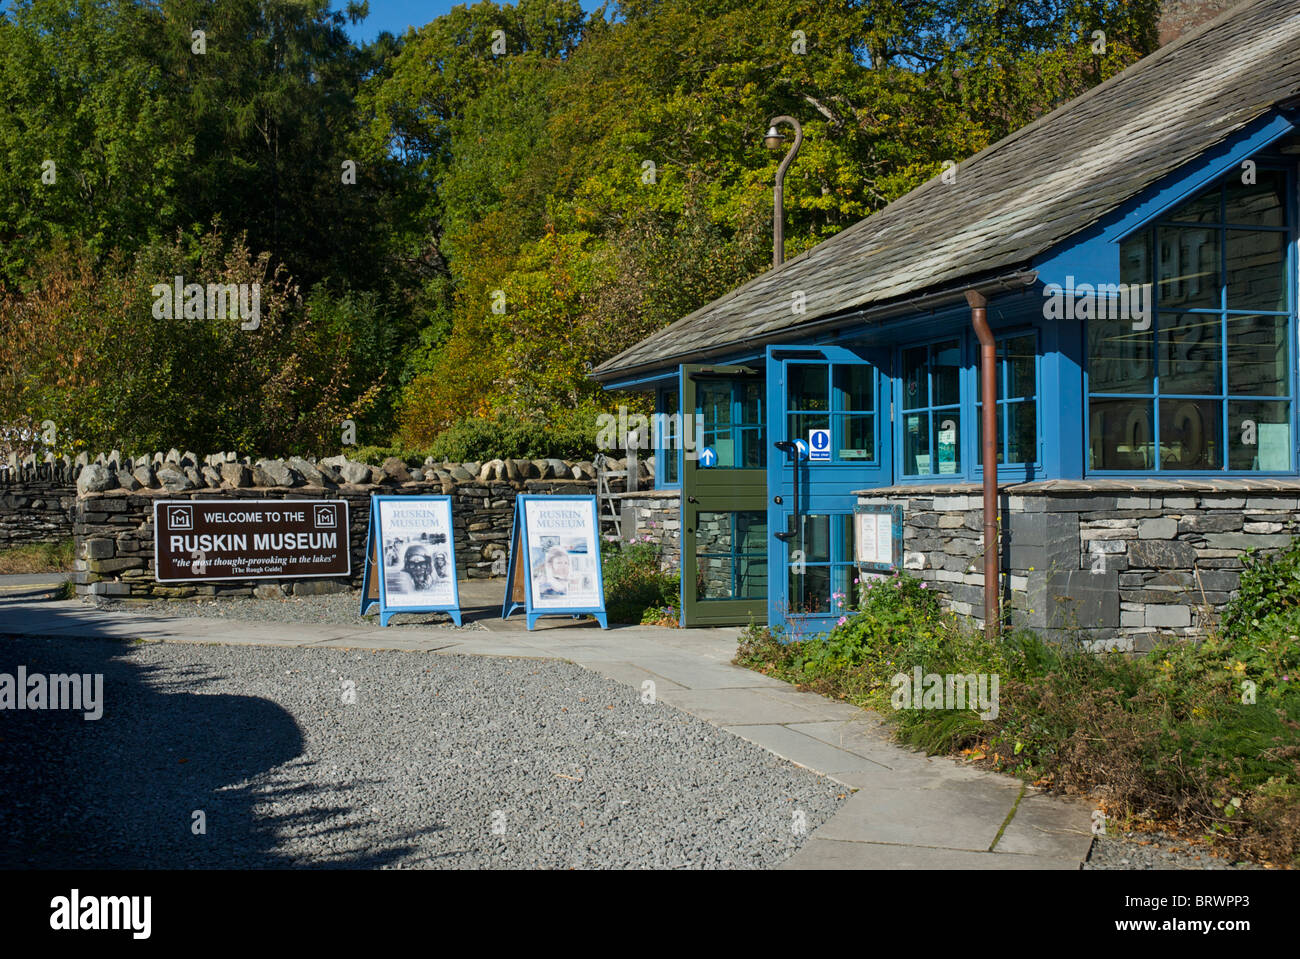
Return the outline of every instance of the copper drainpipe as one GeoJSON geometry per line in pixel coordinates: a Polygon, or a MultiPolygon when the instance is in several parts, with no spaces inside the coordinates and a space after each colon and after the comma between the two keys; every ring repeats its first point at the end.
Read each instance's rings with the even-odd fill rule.
{"type": "Polygon", "coordinates": [[[994,637],[999,629],[999,561],[997,471],[997,353],[995,339],[987,321],[985,295],[969,289],[965,295],[971,310],[972,326],[979,340],[981,353],[982,452],[983,486],[984,572],[984,616],[986,637],[994,637]]]}

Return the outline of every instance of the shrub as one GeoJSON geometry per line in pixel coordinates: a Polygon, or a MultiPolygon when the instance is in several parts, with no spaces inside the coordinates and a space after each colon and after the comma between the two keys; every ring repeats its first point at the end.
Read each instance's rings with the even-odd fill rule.
{"type": "Polygon", "coordinates": [[[1225,607],[1221,628],[1227,635],[1240,635],[1258,626],[1266,616],[1300,609],[1300,539],[1296,539],[1286,549],[1270,557],[1265,557],[1249,550],[1243,557],[1244,569],[1240,578],[1239,592],[1225,607]]]}
{"type": "Polygon", "coordinates": [[[649,536],[629,543],[607,540],[602,543],[602,567],[607,615],[611,622],[636,623],[651,622],[664,625],[678,621],[680,576],[663,570],[662,547],[649,536]]]}
{"type": "Polygon", "coordinates": [[[482,461],[498,458],[553,458],[589,460],[595,455],[595,426],[576,423],[562,426],[494,419],[469,418],[461,421],[439,434],[434,440],[430,451],[435,459],[455,462],[482,461]]]}

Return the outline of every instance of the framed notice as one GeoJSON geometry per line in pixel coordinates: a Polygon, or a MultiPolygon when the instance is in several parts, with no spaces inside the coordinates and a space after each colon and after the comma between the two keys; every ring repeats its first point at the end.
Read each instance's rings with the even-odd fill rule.
{"type": "Polygon", "coordinates": [[[887,571],[901,566],[903,510],[899,505],[857,505],[855,509],[854,547],[855,561],[859,569],[887,571]]]}
{"type": "Polygon", "coordinates": [[[447,612],[458,626],[462,624],[457,587],[451,500],[449,496],[376,496],[371,498],[371,517],[361,603],[362,615],[378,601],[381,626],[386,626],[393,615],[400,613],[447,612]]]}
{"type": "Polygon", "coordinates": [[[607,628],[600,558],[596,496],[519,495],[517,499],[511,538],[511,549],[502,617],[506,618],[522,606],[526,610],[527,628],[532,629],[538,617],[548,614],[592,614],[603,628],[607,628]]]}
{"type": "Polygon", "coordinates": [[[342,500],[286,500],[196,499],[155,501],[154,510],[155,579],[159,582],[227,581],[231,580],[346,577],[350,575],[348,504],[342,500]]]}

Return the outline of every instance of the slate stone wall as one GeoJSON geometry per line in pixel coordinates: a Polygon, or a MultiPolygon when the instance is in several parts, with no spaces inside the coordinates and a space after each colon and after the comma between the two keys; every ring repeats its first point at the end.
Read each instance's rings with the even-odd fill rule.
{"type": "Polygon", "coordinates": [[[12,463],[6,467],[0,467],[0,549],[31,543],[55,542],[72,538],[76,493],[72,471],[61,463],[12,463]]]}
{"type": "Polygon", "coordinates": [[[675,490],[652,490],[627,493],[620,495],[623,534],[625,538],[648,536],[660,545],[665,568],[675,569],[680,567],[680,493],[675,490]]]}
{"type": "MultiPolygon", "coordinates": [[[[1014,485],[1001,490],[1002,546],[1002,594],[1013,624],[1026,625],[1046,635],[1060,637],[1074,633],[1095,648],[1149,649],[1158,635],[1198,635],[1238,589],[1243,551],[1252,547],[1266,553],[1287,546],[1300,531],[1300,484],[1293,481],[1146,481],[1085,483],[1056,481],[1014,485]]],[[[938,590],[949,608],[983,622],[983,571],[982,494],[977,485],[898,488],[859,492],[859,502],[904,506],[904,566],[938,590]]]]}

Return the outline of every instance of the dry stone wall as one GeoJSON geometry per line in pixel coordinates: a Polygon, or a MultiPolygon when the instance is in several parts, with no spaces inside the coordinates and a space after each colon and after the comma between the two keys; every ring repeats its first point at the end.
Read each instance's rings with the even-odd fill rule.
{"type": "Polygon", "coordinates": [[[20,462],[16,457],[6,466],[0,466],[0,549],[31,543],[53,542],[71,538],[76,496],[76,491],[72,465],[57,461],[37,463],[33,458],[20,462]]]}

